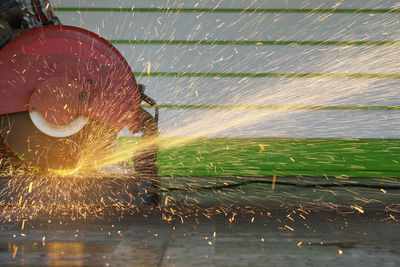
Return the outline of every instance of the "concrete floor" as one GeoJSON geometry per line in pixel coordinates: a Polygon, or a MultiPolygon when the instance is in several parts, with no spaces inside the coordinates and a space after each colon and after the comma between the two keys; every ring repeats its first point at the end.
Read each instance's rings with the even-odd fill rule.
{"type": "Polygon", "coordinates": [[[96,206],[88,210],[88,206],[74,208],[61,206],[45,208],[38,211],[28,206],[10,205],[0,206],[0,266],[217,266],[400,266],[400,208],[398,190],[361,189],[351,188],[312,189],[277,186],[272,190],[270,186],[250,185],[249,186],[215,192],[171,192],[163,194],[162,206],[154,209],[137,209],[123,205],[104,208],[96,206]]]}
{"type": "Polygon", "coordinates": [[[231,266],[400,266],[400,226],[395,215],[379,212],[368,211],[363,214],[346,211],[309,211],[272,209],[263,215],[242,214],[237,211],[228,211],[227,216],[215,216],[211,219],[201,216],[189,216],[182,213],[169,223],[159,210],[149,216],[141,214],[120,216],[114,215],[96,219],[92,216],[75,220],[68,216],[39,215],[34,219],[25,221],[22,231],[22,220],[2,223],[0,227],[0,265],[51,266],[231,266]]]}

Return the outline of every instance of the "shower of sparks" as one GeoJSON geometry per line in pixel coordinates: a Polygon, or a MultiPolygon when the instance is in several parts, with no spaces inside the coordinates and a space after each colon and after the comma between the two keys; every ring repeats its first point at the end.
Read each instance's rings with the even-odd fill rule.
{"type": "MultiPolygon", "coordinates": [[[[254,46],[231,43],[225,46],[214,44],[208,47],[199,45],[185,50],[186,45],[152,44],[145,53],[138,45],[136,54],[120,46],[135,71],[142,70],[149,76],[168,67],[188,74],[198,66],[208,75],[219,71],[222,77],[189,77],[188,87],[180,88],[180,79],[174,78],[173,83],[160,79],[153,83],[176,97],[168,100],[174,104],[186,100],[180,94],[200,104],[205,96],[211,101],[236,106],[237,110],[223,108],[216,110],[204,109],[183,115],[175,128],[171,121],[166,127],[166,132],[161,132],[162,138],[152,138],[139,143],[135,137],[126,142],[117,143],[117,133],[110,127],[93,122],[90,132],[81,133],[82,149],[75,169],[46,170],[33,171],[23,164],[11,164],[12,160],[1,159],[3,177],[11,177],[6,188],[0,194],[0,201],[5,208],[1,211],[2,219],[7,220],[18,212],[8,207],[8,203],[16,203],[21,214],[17,214],[18,220],[22,221],[21,232],[25,227],[28,218],[42,212],[67,214],[72,217],[103,216],[111,206],[122,214],[137,213],[137,202],[141,202],[139,192],[129,191],[134,184],[140,187],[141,179],[133,169],[131,160],[134,156],[149,147],[159,144],[161,150],[178,149],[199,142],[199,137],[223,137],[231,135],[242,136],[256,129],[255,125],[267,125],[267,137],[285,137],[296,132],[296,122],[302,130],[299,136],[303,138],[324,132],[307,111],[334,104],[339,106],[351,103],[358,106],[357,101],[362,97],[364,102],[360,105],[374,105],[398,98],[396,90],[387,90],[378,95],[373,90],[382,87],[392,88],[393,79],[347,77],[339,81],[329,76],[300,78],[295,75],[271,78],[272,83],[250,82],[251,78],[237,76],[230,80],[223,76],[245,69],[252,73],[299,71],[309,68],[311,74],[323,71],[338,75],[354,71],[372,74],[378,71],[393,74],[398,73],[399,65],[395,60],[399,53],[393,46],[387,46],[359,48],[351,45],[339,46],[330,50],[322,43],[313,47],[296,43],[291,44],[298,52],[297,56],[272,51],[259,42],[254,46]],[[110,166],[120,166],[122,161],[123,173],[111,174],[105,170],[110,166]],[[224,90],[210,93],[203,88],[196,88],[203,84],[224,90]],[[279,125],[272,123],[284,118],[279,125]],[[315,134],[306,130],[315,129],[315,134]],[[305,121],[297,122],[299,117],[305,121]]],[[[172,182],[160,189],[166,191],[162,205],[149,211],[159,212],[162,219],[169,222],[175,220],[183,223],[189,215],[209,218],[223,214],[231,224],[238,215],[255,213],[270,216],[268,202],[288,208],[287,223],[297,220],[306,221],[311,210],[327,209],[339,210],[345,206],[323,198],[322,193],[335,196],[335,191],[322,188],[312,188],[314,195],[295,194],[289,189],[280,186],[276,193],[277,175],[272,175],[271,187],[242,187],[226,190],[213,190],[210,195],[219,200],[211,207],[202,207],[202,201],[210,200],[207,195],[192,189],[203,186],[229,185],[240,181],[240,177],[230,176],[205,179],[190,177],[191,170],[187,170],[188,177],[183,177],[185,191],[175,194],[168,192],[168,187],[175,187],[172,182]],[[241,201],[248,204],[244,207],[240,206],[241,201]]],[[[254,14],[246,23],[240,15],[237,21],[225,22],[218,18],[214,28],[207,28],[207,25],[195,24],[186,37],[187,41],[193,41],[200,35],[199,43],[224,35],[220,28],[231,30],[240,24],[239,35],[249,31],[251,36],[239,36],[240,42],[259,35],[251,29],[259,29],[269,19],[263,14],[254,14]],[[201,32],[209,30],[202,37],[201,32]]],[[[147,40],[165,38],[175,42],[179,32],[175,29],[168,35],[169,30],[180,14],[171,12],[166,15],[160,13],[153,23],[144,29],[147,40]]],[[[136,25],[127,24],[131,15],[117,12],[117,16],[126,16],[122,25],[117,25],[110,31],[125,37],[136,25]]],[[[364,213],[363,203],[380,202],[373,197],[363,199],[354,194],[354,204],[347,205],[351,212],[364,213]]],[[[329,21],[332,14],[310,14],[305,15],[304,22],[313,19],[308,27],[315,26],[324,21],[329,21]]],[[[100,33],[110,26],[108,18],[98,22],[94,31],[100,33]]],[[[268,156],[269,144],[258,144],[256,154],[268,156]]],[[[336,128],[336,137],[353,137],[347,131],[336,128]]],[[[386,210],[399,213],[399,203],[392,203],[386,210]]],[[[328,39],[345,39],[345,33],[338,31],[328,39]]],[[[302,160],[288,154],[286,165],[302,160]]],[[[220,153],[236,149],[227,146],[213,152],[220,153]]],[[[217,173],[218,163],[210,162],[210,170],[217,173]]],[[[282,221],[281,230],[296,231],[282,221]]],[[[83,16],[78,12],[80,27],[86,27],[83,16]]],[[[272,21],[279,23],[281,14],[275,14],[272,21]]],[[[303,29],[290,38],[295,39],[308,29],[303,29]]],[[[196,14],[196,20],[201,20],[206,14],[196,14]]],[[[172,174],[164,180],[177,181],[172,174]]],[[[393,196],[392,192],[380,189],[384,194],[393,196]]],[[[203,159],[200,152],[196,155],[199,162],[203,159]]],[[[398,221],[391,213],[388,219],[398,221]]],[[[363,123],[372,119],[365,116],[363,123]]],[[[46,239],[43,235],[42,244],[46,245],[46,239]]],[[[19,248],[14,247],[14,258],[19,248]]],[[[306,180],[299,175],[298,181],[306,180]]],[[[349,188],[345,193],[353,194],[349,188]]],[[[334,119],[326,117],[326,122],[334,119]]],[[[353,123],[345,120],[346,125],[353,123]]],[[[62,109],[69,109],[67,104],[62,109]]],[[[122,231],[117,234],[122,238],[122,231]]],[[[112,103],[116,106],[123,103],[112,103]]],[[[139,77],[145,80],[149,77],[139,77]]]]}

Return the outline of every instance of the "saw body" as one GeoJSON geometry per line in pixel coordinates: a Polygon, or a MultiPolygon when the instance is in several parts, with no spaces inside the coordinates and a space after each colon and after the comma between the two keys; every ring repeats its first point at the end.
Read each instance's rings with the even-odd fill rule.
{"type": "Polygon", "coordinates": [[[104,39],[90,32],[79,28],[68,26],[48,26],[34,29],[14,39],[0,51],[0,115],[25,111],[34,112],[39,112],[48,123],[57,126],[69,125],[76,117],[81,116],[107,124],[117,129],[121,129],[126,125],[134,132],[137,128],[138,114],[141,100],[134,76],[128,64],[115,48],[104,39]]]}
{"type": "Polygon", "coordinates": [[[83,146],[88,142],[88,138],[97,139],[111,134],[115,136],[125,125],[133,132],[139,130],[141,94],[132,71],[126,61],[114,47],[98,35],[76,27],[60,26],[47,26],[33,29],[14,39],[0,51],[0,113],[3,138],[12,150],[31,163],[46,168],[75,168],[83,146]]]}

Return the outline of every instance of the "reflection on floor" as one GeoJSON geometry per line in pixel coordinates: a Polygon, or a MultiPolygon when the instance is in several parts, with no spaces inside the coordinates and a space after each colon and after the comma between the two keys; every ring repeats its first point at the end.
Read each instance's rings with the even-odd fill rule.
{"type": "Polygon", "coordinates": [[[400,226],[398,222],[398,214],[390,214],[383,211],[367,211],[363,213],[352,211],[337,211],[298,209],[279,209],[275,207],[264,213],[229,211],[225,214],[207,218],[207,214],[195,216],[181,215],[168,221],[161,211],[153,211],[153,215],[139,214],[128,216],[105,216],[101,218],[72,219],[65,216],[40,215],[30,220],[3,222],[0,227],[0,261],[2,265],[57,266],[217,266],[388,266],[400,266],[400,226]]]}

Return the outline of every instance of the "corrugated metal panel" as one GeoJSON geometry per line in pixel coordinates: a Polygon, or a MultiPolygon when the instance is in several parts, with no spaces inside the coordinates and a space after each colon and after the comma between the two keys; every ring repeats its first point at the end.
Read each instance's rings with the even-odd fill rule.
{"type": "Polygon", "coordinates": [[[305,1],[55,1],[56,12],[64,24],[79,26],[98,33],[113,42],[126,58],[136,74],[138,81],[147,84],[147,90],[164,108],[161,112],[161,134],[167,136],[194,136],[239,137],[364,138],[400,138],[399,109],[390,107],[399,106],[398,85],[400,81],[400,70],[398,60],[400,52],[400,13],[397,1],[326,1],[312,0],[305,1]],[[261,111],[240,107],[229,107],[233,110],[220,110],[222,105],[240,105],[264,107],[261,111]],[[183,105],[198,106],[187,110],[183,105]],[[288,105],[297,109],[285,110],[288,105]],[[170,8],[174,10],[156,10],[160,8],[170,8]],[[185,132],[185,128],[197,130],[185,132]],[[97,10],[84,10],[88,8],[97,8],[97,10]],[[255,73],[264,77],[254,77],[255,73]],[[312,12],[304,9],[317,9],[312,12]],[[318,106],[322,109],[308,108],[318,106]],[[178,127],[183,130],[175,132],[178,127]]]}

